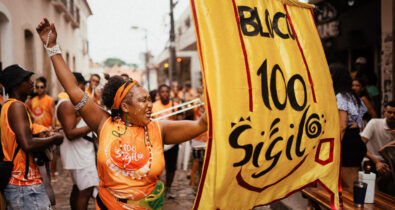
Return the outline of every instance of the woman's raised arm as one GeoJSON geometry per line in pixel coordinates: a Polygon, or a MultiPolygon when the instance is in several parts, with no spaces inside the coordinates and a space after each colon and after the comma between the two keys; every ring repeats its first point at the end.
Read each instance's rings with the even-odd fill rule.
{"type": "MultiPolygon", "coordinates": [[[[80,103],[84,97],[85,93],[78,87],[78,83],[74,76],[65,62],[61,54],[56,54],[51,56],[51,60],[55,70],[58,79],[65,90],[68,94],[73,104],[76,105],[80,103]]],[[[94,103],[92,99],[88,99],[86,103],[80,110],[82,117],[92,130],[98,133],[101,126],[105,121],[109,115],[101,107],[94,103]]],[[[48,20],[44,18],[37,27],[36,29],[45,47],[54,49],[57,45],[56,41],[57,37],[57,33],[53,22],[51,25],[48,20]]]]}

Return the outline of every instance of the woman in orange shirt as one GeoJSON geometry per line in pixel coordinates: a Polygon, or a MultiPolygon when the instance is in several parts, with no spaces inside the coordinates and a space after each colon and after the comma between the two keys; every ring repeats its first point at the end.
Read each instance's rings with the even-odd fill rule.
{"type": "Polygon", "coordinates": [[[69,68],[62,58],[60,49],[56,42],[57,34],[54,24],[50,24],[45,17],[36,29],[50,56],[57,76],[70,98],[76,109],[80,111],[83,118],[92,130],[99,134],[99,147],[97,158],[98,175],[101,180],[96,204],[98,209],[161,209],[163,202],[163,183],[158,179],[164,167],[163,144],[178,144],[193,138],[208,129],[205,115],[197,121],[161,121],[151,122],[152,102],[147,91],[136,82],[132,81],[125,82],[122,77],[113,77],[109,79],[103,90],[102,97],[104,105],[112,110],[111,116],[97,105],[78,86],[76,81],[69,68]]]}

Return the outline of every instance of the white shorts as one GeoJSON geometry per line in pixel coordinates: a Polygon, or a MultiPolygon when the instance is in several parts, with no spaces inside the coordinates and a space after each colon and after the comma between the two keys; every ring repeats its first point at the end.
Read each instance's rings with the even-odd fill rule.
{"type": "Polygon", "coordinates": [[[79,169],[69,170],[71,174],[72,179],[74,184],[78,187],[79,191],[81,191],[91,187],[98,186],[99,186],[99,180],[97,172],[97,169],[95,164],[92,164],[92,165],[82,169],[79,169]]]}

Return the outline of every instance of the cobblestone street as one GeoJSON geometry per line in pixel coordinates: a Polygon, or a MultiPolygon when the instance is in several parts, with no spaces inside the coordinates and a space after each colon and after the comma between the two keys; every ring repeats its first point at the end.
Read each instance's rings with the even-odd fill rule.
{"type": "MultiPolygon", "coordinates": [[[[179,170],[176,172],[175,181],[174,179],[172,190],[176,197],[175,199],[165,199],[164,208],[162,209],[175,210],[183,210],[192,208],[195,196],[193,190],[189,185],[189,179],[187,179],[187,171],[179,170]]],[[[69,197],[71,192],[72,186],[72,181],[68,171],[59,170],[59,174],[56,178],[56,181],[52,181],[52,185],[55,192],[56,200],[56,206],[52,207],[56,210],[63,210],[70,209],[69,201],[69,197]]],[[[95,209],[95,207],[93,199],[90,199],[89,208],[87,209],[95,209]]]]}
{"type": "MultiPolygon", "coordinates": [[[[186,171],[182,170],[177,170],[174,181],[172,187],[172,191],[175,196],[175,199],[165,199],[163,210],[187,210],[192,209],[195,197],[195,193],[193,189],[189,186],[189,180],[187,177],[189,174],[189,170],[186,171]]],[[[52,181],[52,185],[55,192],[57,205],[53,207],[56,210],[66,210],[70,209],[69,200],[70,193],[72,188],[72,181],[70,176],[67,171],[59,170],[59,174],[56,178],[56,181],[52,181]]],[[[295,193],[295,194],[279,202],[274,203],[269,206],[262,206],[253,209],[256,210],[264,210],[273,209],[277,210],[302,209],[306,209],[307,205],[307,201],[301,197],[300,193],[295,193]]],[[[96,208],[95,207],[94,200],[90,198],[90,201],[88,209],[92,210],[96,208]]],[[[162,174],[161,179],[164,180],[164,176],[162,174]]]]}

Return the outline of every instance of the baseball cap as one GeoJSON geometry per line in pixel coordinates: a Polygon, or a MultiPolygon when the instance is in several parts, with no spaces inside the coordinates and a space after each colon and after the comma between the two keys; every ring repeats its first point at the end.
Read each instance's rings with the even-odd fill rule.
{"type": "Polygon", "coordinates": [[[7,91],[11,89],[13,87],[20,84],[34,73],[26,70],[16,64],[6,67],[3,71],[0,72],[0,83],[5,87],[7,91]]]}
{"type": "Polygon", "coordinates": [[[367,59],[364,57],[358,57],[355,62],[355,64],[367,64],[367,59]]]}

